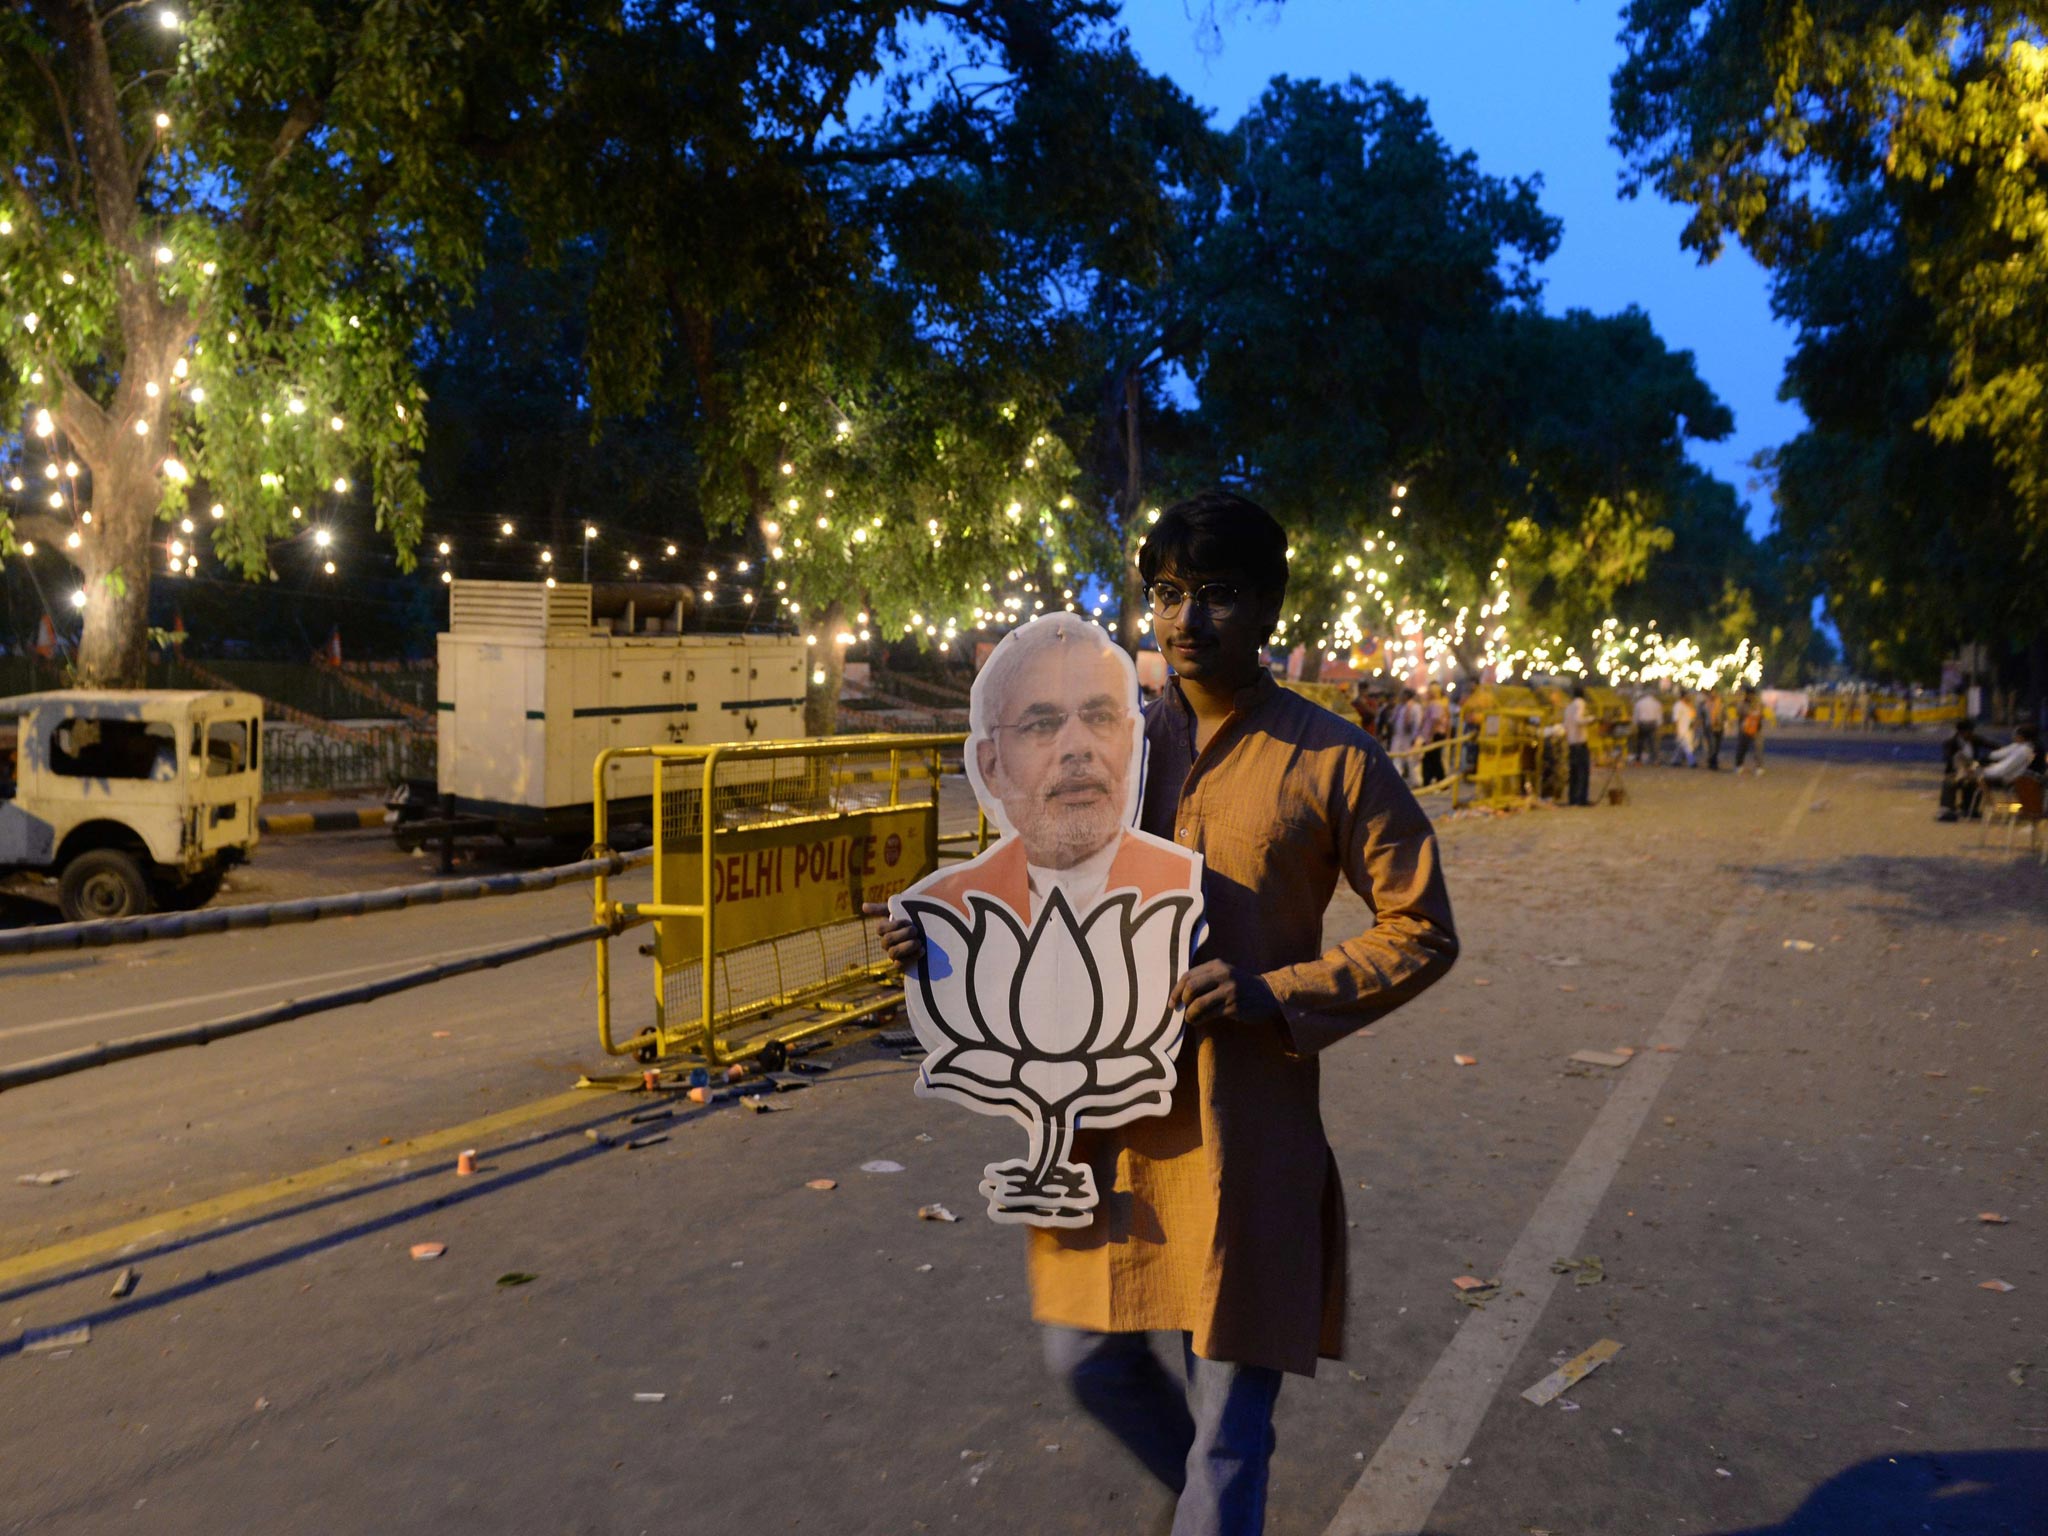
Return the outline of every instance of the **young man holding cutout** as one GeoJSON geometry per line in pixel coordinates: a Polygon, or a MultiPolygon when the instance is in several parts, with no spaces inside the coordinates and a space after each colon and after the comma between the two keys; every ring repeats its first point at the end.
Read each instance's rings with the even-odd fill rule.
{"type": "MultiPolygon", "coordinates": [[[[1175,676],[1145,715],[1147,763],[1140,827],[1201,854],[1208,937],[1174,994],[1187,1022],[1173,1107],[1166,1116],[1076,1135],[1075,1156],[1091,1162],[1103,1203],[1089,1227],[1029,1232],[1033,1316],[1045,1327],[1047,1358],[1080,1400],[1175,1496],[1174,1536],[1246,1536],[1262,1529],[1275,1402],[1284,1372],[1313,1375],[1317,1359],[1341,1354],[1346,1288],[1346,1226],[1339,1176],[1321,1125],[1317,1053],[1407,1001],[1448,971],[1458,948],[1432,829],[1393,763],[1359,727],[1276,685],[1259,657],[1279,618],[1287,577],[1285,530],[1248,498],[1218,490],[1176,505],[1161,517],[1139,557],[1157,641],[1175,676]],[[1368,903],[1372,926],[1325,951],[1323,914],[1341,877],[1368,903]],[[1150,1331],[1178,1334],[1186,1386],[1173,1380],[1145,1338],[1150,1331]]],[[[923,952],[916,928],[872,907],[891,958],[912,966],[923,952]]]]}

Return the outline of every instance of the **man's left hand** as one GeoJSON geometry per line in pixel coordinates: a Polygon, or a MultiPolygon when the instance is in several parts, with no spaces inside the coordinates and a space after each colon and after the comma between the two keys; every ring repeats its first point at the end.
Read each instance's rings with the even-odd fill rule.
{"type": "Polygon", "coordinates": [[[1183,1009],[1187,1024],[1206,1024],[1232,1018],[1246,1024],[1281,1023],[1285,1015],[1273,993],[1258,973],[1215,960],[1199,964],[1183,975],[1171,995],[1172,1004],[1183,1009]]]}

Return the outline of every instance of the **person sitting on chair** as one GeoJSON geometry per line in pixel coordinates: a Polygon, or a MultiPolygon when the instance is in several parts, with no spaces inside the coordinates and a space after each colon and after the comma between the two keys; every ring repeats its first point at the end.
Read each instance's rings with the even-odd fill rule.
{"type": "Polygon", "coordinates": [[[1977,733],[1974,721],[1966,717],[1958,721],[1955,732],[1943,742],[1943,773],[1938,820],[1948,822],[1981,816],[1981,765],[1988,752],[1977,733]]]}

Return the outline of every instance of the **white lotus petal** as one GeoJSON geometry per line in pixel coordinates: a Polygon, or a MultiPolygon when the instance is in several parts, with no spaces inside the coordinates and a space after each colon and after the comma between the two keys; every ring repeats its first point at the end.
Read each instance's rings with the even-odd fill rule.
{"type": "Polygon", "coordinates": [[[925,939],[927,953],[923,964],[906,979],[906,1010],[918,1039],[927,1051],[937,1051],[956,1044],[977,1042],[980,1038],[966,996],[970,939],[965,925],[953,911],[940,903],[924,901],[905,902],[905,909],[918,922],[925,939]]]}
{"type": "Polygon", "coordinates": [[[1098,1058],[1095,1063],[1096,1074],[1101,1085],[1106,1088],[1113,1088],[1149,1070],[1156,1070],[1153,1060],[1148,1055],[1098,1058]]]}
{"type": "Polygon", "coordinates": [[[1019,1069],[1018,1079],[1046,1105],[1055,1105],[1069,1097],[1086,1084],[1089,1074],[1087,1065],[1079,1061],[1026,1060],[1019,1069]]]}
{"type": "Polygon", "coordinates": [[[969,994],[981,1027],[979,1033],[991,1042],[1012,1049],[1022,1048],[1011,1010],[1010,985],[1022,962],[1023,940],[1017,921],[1002,904],[978,893],[968,897],[976,918],[978,940],[967,975],[969,994]]]}
{"type": "Polygon", "coordinates": [[[1023,973],[1017,978],[1015,1018],[1019,1031],[1033,1049],[1045,1055],[1068,1055],[1080,1049],[1092,1034],[1100,1015],[1101,995],[1082,950],[1082,937],[1063,896],[1056,891],[1046,904],[1024,960],[1023,973]]]}
{"type": "Polygon", "coordinates": [[[1015,1080],[1017,1058],[1007,1053],[994,1050],[971,1049],[959,1052],[947,1060],[944,1070],[948,1075],[957,1073],[969,1078],[997,1085],[1009,1084],[1015,1080]]]}
{"type": "Polygon", "coordinates": [[[1192,901],[1185,895],[1163,897],[1140,912],[1131,943],[1137,994],[1134,1023],[1127,1039],[1118,1043],[1123,1050],[1143,1049],[1154,1042],[1165,1030],[1173,1014],[1167,1001],[1183,970],[1187,957],[1182,936],[1185,932],[1185,914],[1192,901]]]}
{"type": "Polygon", "coordinates": [[[1086,942],[1095,963],[1100,992],[1096,1025],[1085,1047],[1091,1054],[1117,1049],[1133,1023],[1132,1011],[1135,982],[1132,972],[1132,957],[1123,937],[1135,896],[1127,891],[1091,912],[1086,929],[1086,942]]]}

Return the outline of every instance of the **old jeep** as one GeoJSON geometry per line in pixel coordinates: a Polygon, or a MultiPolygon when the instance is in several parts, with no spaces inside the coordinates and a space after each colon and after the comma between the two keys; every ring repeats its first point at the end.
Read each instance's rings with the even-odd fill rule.
{"type": "Polygon", "coordinates": [[[56,875],[61,909],[68,920],[111,918],[203,906],[217,893],[227,869],[246,860],[257,841],[261,782],[261,699],[247,694],[219,691],[51,691],[0,699],[0,874],[31,870],[56,875]]]}

